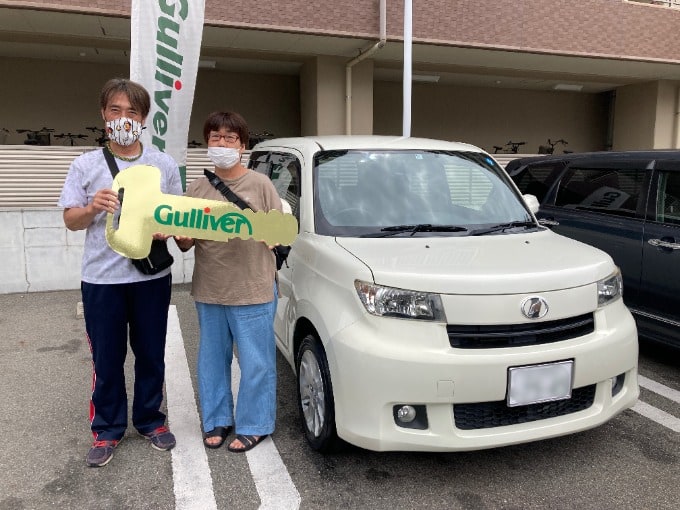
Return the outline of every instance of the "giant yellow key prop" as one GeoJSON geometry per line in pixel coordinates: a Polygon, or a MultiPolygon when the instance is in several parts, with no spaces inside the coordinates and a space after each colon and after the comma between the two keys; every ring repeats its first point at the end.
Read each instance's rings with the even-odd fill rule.
{"type": "Polygon", "coordinates": [[[159,232],[168,235],[186,236],[201,240],[227,241],[232,238],[253,239],[271,244],[291,245],[297,234],[297,220],[293,215],[274,210],[267,213],[241,209],[229,202],[195,198],[165,194],[160,191],[161,174],[158,168],[148,165],[135,165],[119,172],[114,179],[112,189],[118,192],[121,199],[121,208],[114,214],[107,214],[106,239],[113,250],[126,257],[137,259],[146,257],[150,252],[153,234],[159,232]]]}

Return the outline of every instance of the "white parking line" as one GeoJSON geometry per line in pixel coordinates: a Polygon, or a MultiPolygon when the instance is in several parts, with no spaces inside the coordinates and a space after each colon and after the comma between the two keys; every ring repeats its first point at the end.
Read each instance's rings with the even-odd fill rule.
{"type": "MultiPolygon", "coordinates": [[[[261,503],[259,510],[298,510],[301,498],[285,466],[271,437],[269,437],[254,449],[246,452],[248,463],[261,503]]],[[[235,356],[232,365],[232,388],[236,399],[238,392],[240,377],[240,369],[235,356]]]]}
{"type": "Polygon", "coordinates": [[[672,415],[654,407],[642,401],[638,401],[631,409],[635,411],[649,419],[676,432],[680,432],[680,419],[679,419],[672,415]]]}
{"type": "Polygon", "coordinates": [[[201,428],[176,307],[172,305],[169,311],[165,358],[166,366],[166,383],[168,422],[177,440],[177,445],[172,451],[172,468],[176,510],[212,510],[217,508],[212,483],[212,478],[200,432],[201,428]]]}
{"type": "Polygon", "coordinates": [[[640,375],[638,375],[638,382],[640,386],[675,402],[680,404],[680,391],[674,389],[640,375]]]}
{"type": "MultiPolygon", "coordinates": [[[[668,413],[642,401],[638,401],[632,408],[632,410],[676,432],[680,432],[680,419],[668,413]]],[[[656,393],[661,396],[680,404],[680,391],[674,389],[638,374],[638,380],[639,386],[656,393]]]]}
{"type": "MultiPolygon", "coordinates": [[[[168,422],[177,439],[177,445],[172,451],[172,461],[175,501],[175,510],[216,510],[217,507],[213,489],[211,472],[200,432],[201,427],[176,307],[171,305],[168,316],[168,328],[165,359],[166,363],[166,382],[168,422]]],[[[301,498],[271,438],[267,438],[263,443],[253,450],[246,452],[250,470],[261,502],[260,509],[295,510],[299,508],[301,498]]],[[[234,396],[238,394],[240,371],[236,357],[232,365],[232,383],[234,396]]]]}

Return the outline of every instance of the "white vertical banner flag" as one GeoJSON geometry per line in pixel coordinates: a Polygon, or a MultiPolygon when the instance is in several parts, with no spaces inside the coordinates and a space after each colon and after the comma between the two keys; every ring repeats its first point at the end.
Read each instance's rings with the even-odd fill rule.
{"type": "Polygon", "coordinates": [[[172,156],[179,164],[184,187],[186,182],[186,162],[189,122],[192,108],[201,44],[205,5],[204,0],[132,0],[131,11],[131,36],[130,79],[141,84],[148,90],[151,97],[151,107],[141,139],[143,143],[150,144],[172,156]]]}

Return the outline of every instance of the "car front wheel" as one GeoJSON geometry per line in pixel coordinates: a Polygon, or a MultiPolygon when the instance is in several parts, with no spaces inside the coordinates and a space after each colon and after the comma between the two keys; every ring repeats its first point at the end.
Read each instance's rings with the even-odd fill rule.
{"type": "Polygon", "coordinates": [[[327,360],[323,347],[313,334],[304,337],[297,356],[298,406],[306,438],[312,448],[323,453],[335,450],[339,443],[336,431],[333,392],[327,360]]]}

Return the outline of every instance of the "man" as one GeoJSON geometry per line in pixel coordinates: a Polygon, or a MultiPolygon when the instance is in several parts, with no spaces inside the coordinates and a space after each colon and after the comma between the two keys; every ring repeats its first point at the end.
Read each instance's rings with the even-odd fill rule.
{"type": "MultiPolygon", "coordinates": [[[[119,170],[138,164],[153,165],[161,170],[161,191],[181,196],[182,188],[177,163],[168,155],[142,144],[138,138],[150,109],[150,96],[142,86],[129,80],[116,78],[108,81],[103,87],[100,97],[101,113],[109,139],[103,149],[87,152],[77,157],[71,164],[59,201],[66,227],[71,230],[86,230],[81,276],[81,286],[86,330],[93,361],[93,375],[90,417],[94,442],[86,457],[87,466],[102,467],[112,459],[114,450],[124,435],[128,421],[124,368],[128,339],[135,358],[135,377],[132,416],[133,425],[157,450],[169,450],[175,446],[175,438],[165,425],[165,416],[160,410],[163,396],[165,340],[172,282],[169,268],[152,275],[143,274],[126,258],[111,250],[105,238],[106,216],[120,208],[118,194],[111,189],[113,177],[103,151],[109,151],[119,170]]],[[[154,238],[165,239],[164,235],[156,234],[154,238]]]]}

